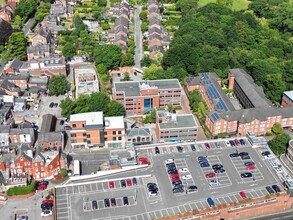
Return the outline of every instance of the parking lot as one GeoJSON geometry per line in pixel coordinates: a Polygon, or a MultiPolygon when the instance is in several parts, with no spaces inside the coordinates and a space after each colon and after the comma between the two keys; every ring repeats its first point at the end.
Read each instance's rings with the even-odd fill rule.
{"type": "Polygon", "coordinates": [[[243,190],[247,198],[259,198],[269,194],[264,187],[276,184],[282,188],[276,176],[269,167],[268,160],[264,160],[259,153],[257,148],[252,148],[245,139],[245,145],[234,147],[228,147],[224,141],[217,143],[209,142],[210,148],[206,148],[204,143],[196,144],[196,151],[192,150],[190,144],[185,144],[181,145],[183,149],[180,153],[176,146],[172,147],[159,147],[160,154],[155,154],[155,149],[143,149],[139,150],[139,157],[146,157],[153,163],[146,169],[140,169],[133,171],[111,175],[94,179],[87,183],[81,183],[75,182],[68,186],[60,186],[56,189],[57,219],[108,219],[139,220],[152,219],[193,210],[200,210],[208,207],[207,198],[211,197],[214,201],[216,205],[234,203],[243,199],[240,194],[243,190]],[[198,191],[191,193],[186,192],[178,193],[172,193],[172,184],[164,162],[168,159],[173,159],[177,169],[187,168],[188,172],[180,174],[181,179],[185,187],[192,185],[197,186],[198,191]],[[255,170],[247,170],[244,163],[240,157],[231,158],[229,155],[236,152],[247,152],[250,156],[250,161],[255,162],[255,170]],[[226,172],[218,173],[210,179],[205,175],[214,171],[212,166],[216,164],[222,164],[226,172]],[[124,187],[121,188],[120,179],[131,179],[136,176],[138,184],[124,187]],[[150,182],[158,184],[158,195],[150,195],[146,186],[150,182]],[[198,161],[199,156],[206,157],[211,166],[208,167],[201,167],[198,161]],[[104,198],[115,198],[116,206],[105,207],[104,198]],[[253,177],[245,178],[241,178],[242,172],[253,172],[253,177]],[[129,205],[123,205],[122,197],[128,196],[129,205]],[[97,201],[97,208],[93,210],[92,203],[93,199],[97,201]],[[211,185],[210,180],[218,180],[219,185],[211,185]],[[191,175],[191,178],[183,180],[182,175],[191,175]],[[113,181],[115,187],[109,188],[109,181],[113,181]]]}

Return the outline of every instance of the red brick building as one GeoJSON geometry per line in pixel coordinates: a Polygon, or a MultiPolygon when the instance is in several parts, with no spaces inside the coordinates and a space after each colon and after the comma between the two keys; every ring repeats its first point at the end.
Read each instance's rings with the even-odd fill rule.
{"type": "Polygon", "coordinates": [[[177,106],[181,106],[182,87],[177,79],[167,79],[163,80],[138,81],[116,82],[114,83],[113,94],[113,99],[120,103],[121,103],[125,106],[127,116],[141,116],[145,114],[150,112],[154,108],[163,108],[170,104],[171,104],[175,107],[177,106]]]}
{"type": "Polygon", "coordinates": [[[285,91],[283,94],[281,104],[282,107],[293,107],[293,90],[291,91],[285,91]]]}

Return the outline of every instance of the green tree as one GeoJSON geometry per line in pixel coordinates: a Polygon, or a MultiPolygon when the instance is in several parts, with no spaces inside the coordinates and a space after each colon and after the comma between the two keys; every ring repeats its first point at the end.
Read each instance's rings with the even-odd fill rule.
{"type": "Polygon", "coordinates": [[[96,66],[96,67],[98,74],[107,74],[107,67],[103,64],[101,63],[96,66]]]}
{"type": "Polygon", "coordinates": [[[269,145],[271,149],[276,155],[276,156],[280,156],[280,155],[285,153],[288,145],[288,143],[290,140],[291,139],[289,135],[285,133],[283,133],[274,137],[269,143],[269,145]]]}
{"type": "Polygon", "coordinates": [[[283,131],[283,129],[280,123],[274,123],[274,125],[272,127],[271,131],[276,135],[278,135],[282,133],[283,131]]]}
{"type": "Polygon", "coordinates": [[[63,99],[60,104],[60,108],[62,109],[61,114],[64,117],[69,118],[71,114],[74,114],[74,111],[76,107],[76,103],[72,100],[69,98],[65,98],[67,99],[63,99]]]}
{"type": "Polygon", "coordinates": [[[156,121],[156,110],[154,109],[152,109],[150,113],[146,115],[144,119],[143,118],[143,123],[155,123],[156,121]]]}
{"type": "Polygon", "coordinates": [[[98,93],[94,93],[90,96],[89,105],[89,111],[103,111],[104,113],[108,112],[109,109],[108,104],[110,101],[110,100],[109,96],[104,93],[100,92],[98,93]]]}
{"type": "Polygon", "coordinates": [[[21,60],[25,60],[27,59],[26,52],[26,48],[28,44],[27,38],[26,37],[23,32],[15,32],[11,34],[8,41],[7,48],[10,59],[16,58],[21,60]]]}
{"type": "Polygon", "coordinates": [[[108,111],[106,112],[106,116],[125,116],[125,110],[124,106],[120,103],[117,102],[113,100],[112,99],[109,103],[108,107],[108,111]]]}
{"type": "Polygon", "coordinates": [[[80,16],[78,14],[74,16],[73,19],[73,23],[76,30],[76,31],[80,32],[78,31],[86,30],[88,29],[87,25],[84,24],[80,16]]]}
{"type": "Polygon", "coordinates": [[[63,168],[60,170],[60,173],[62,177],[66,177],[67,175],[67,170],[63,168]]]}
{"type": "Polygon", "coordinates": [[[184,15],[188,14],[189,11],[193,9],[196,9],[198,4],[198,0],[178,0],[176,3],[176,10],[181,11],[182,14],[184,15]]]}
{"type": "Polygon", "coordinates": [[[76,44],[69,42],[65,44],[62,50],[62,53],[65,58],[69,59],[73,57],[75,54],[76,56],[76,49],[77,51],[76,44]]]}
{"type": "Polygon", "coordinates": [[[67,90],[67,85],[68,83],[65,76],[64,75],[61,75],[57,76],[52,76],[49,80],[49,86],[48,84],[49,94],[51,96],[57,96],[65,94],[67,90]]]}
{"type": "Polygon", "coordinates": [[[100,64],[104,64],[105,65],[107,69],[111,69],[116,68],[120,66],[121,60],[122,52],[120,47],[116,45],[108,44],[110,45],[99,45],[95,48],[94,53],[94,58],[96,65],[100,64]]]}
{"type": "Polygon", "coordinates": [[[34,14],[37,8],[39,1],[40,0],[23,0],[21,1],[20,1],[16,8],[14,15],[14,16],[18,15],[23,18],[24,22],[25,21],[34,14]]]}
{"type": "Polygon", "coordinates": [[[124,76],[121,80],[120,78],[120,81],[130,81],[131,79],[128,72],[126,72],[125,74],[124,72],[124,76]]]}
{"type": "Polygon", "coordinates": [[[154,62],[148,55],[144,55],[144,56],[141,61],[141,66],[144,67],[148,67],[154,62]]]}
{"type": "Polygon", "coordinates": [[[143,12],[142,10],[139,16],[142,21],[143,21],[147,20],[147,16],[148,14],[147,10],[144,10],[143,12]]]}
{"type": "Polygon", "coordinates": [[[127,52],[127,53],[122,55],[121,64],[119,65],[124,66],[133,66],[134,62],[134,55],[131,53],[127,52]]]}

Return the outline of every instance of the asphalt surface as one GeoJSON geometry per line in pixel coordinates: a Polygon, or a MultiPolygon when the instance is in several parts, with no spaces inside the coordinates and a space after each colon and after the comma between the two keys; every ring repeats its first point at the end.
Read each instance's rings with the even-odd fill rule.
{"type": "Polygon", "coordinates": [[[140,62],[143,57],[144,54],[143,49],[143,41],[142,43],[143,38],[141,30],[141,21],[139,17],[139,15],[141,12],[142,6],[138,6],[138,4],[134,10],[134,32],[135,46],[136,44],[135,50],[135,54],[134,58],[135,66],[139,68],[141,68],[140,62]]]}
{"type": "Polygon", "coordinates": [[[293,210],[290,211],[281,213],[270,215],[268,215],[261,217],[250,218],[250,220],[269,220],[267,219],[274,220],[292,220],[293,218],[293,210]]]}
{"type": "Polygon", "coordinates": [[[224,142],[220,143],[221,148],[218,148],[210,141],[211,149],[206,151],[203,143],[198,143],[196,152],[191,151],[190,145],[182,145],[184,151],[180,154],[176,147],[160,147],[161,154],[156,156],[153,149],[143,149],[139,150],[139,157],[144,156],[148,157],[152,164],[152,166],[142,169],[95,178],[78,181],[73,181],[69,182],[70,185],[60,188],[56,188],[57,215],[57,219],[117,219],[125,220],[152,219],[193,210],[208,208],[207,197],[212,197],[216,205],[231,203],[242,200],[239,192],[243,190],[248,198],[256,198],[263,197],[268,194],[265,188],[268,185],[278,184],[281,188],[279,181],[268,166],[267,161],[261,157],[259,149],[255,149],[248,145],[237,148],[241,151],[249,152],[251,158],[256,164],[256,168],[253,172],[254,178],[241,179],[240,174],[246,171],[243,162],[240,158],[230,158],[228,154],[236,152],[236,148],[226,146],[224,142]],[[195,185],[198,187],[198,192],[173,194],[171,182],[167,173],[165,163],[165,159],[174,158],[178,169],[186,167],[189,171],[192,178],[188,180],[183,180],[184,186],[195,185]],[[207,156],[211,165],[218,163],[222,163],[227,172],[219,174],[215,177],[219,180],[220,186],[209,186],[209,180],[205,176],[206,173],[211,172],[211,168],[201,168],[197,161],[197,156],[207,156]],[[159,194],[153,197],[149,195],[146,186],[150,182],[157,183],[159,190],[159,194]],[[135,176],[138,180],[138,185],[121,188],[120,179],[131,179],[135,176]],[[114,207],[105,207],[104,202],[104,198],[115,198],[118,204],[114,207]],[[125,207],[122,203],[122,196],[128,196],[131,204],[125,207]],[[91,204],[95,199],[98,204],[98,209],[94,210],[91,204]],[[109,183],[112,179],[114,183],[114,188],[110,190],[109,183]]]}

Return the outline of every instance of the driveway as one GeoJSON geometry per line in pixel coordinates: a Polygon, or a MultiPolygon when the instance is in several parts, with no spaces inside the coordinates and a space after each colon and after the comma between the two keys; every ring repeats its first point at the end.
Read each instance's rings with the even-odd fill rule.
{"type": "Polygon", "coordinates": [[[134,58],[135,64],[136,67],[141,68],[140,62],[143,57],[144,54],[143,49],[142,38],[141,25],[141,21],[139,17],[139,15],[141,12],[142,6],[140,6],[136,5],[136,7],[134,10],[134,32],[135,46],[136,44],[135,50],[135,54],[134,58]]]}

